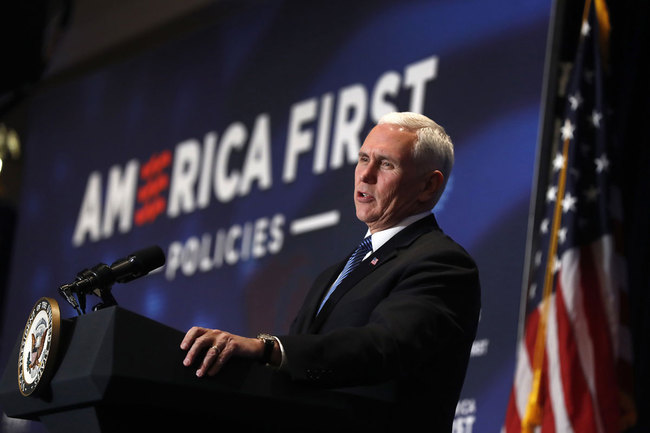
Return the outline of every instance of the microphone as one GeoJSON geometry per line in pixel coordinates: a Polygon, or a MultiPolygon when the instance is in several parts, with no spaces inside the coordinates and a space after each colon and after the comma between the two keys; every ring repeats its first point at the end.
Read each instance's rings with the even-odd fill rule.
{"type": "Polygon", "coordinates": [[[125,283],[144,276],[165,264],[165,254],[159,246],[152,246],[137,251],[124,258],[119,259],[109,266],[101,263],[89,269],[84,269],[78,273],[76,279],[72,283],[62,285],[58,290],[76,310],[80,312],[79,305],[71,293],[76,293],[81,304],[81,310],[85,310],[85,295],[91,293],[101,297],[103,302],[92,309],[96,309],[117,304],[109,290],[114,283],[125,283]]]}

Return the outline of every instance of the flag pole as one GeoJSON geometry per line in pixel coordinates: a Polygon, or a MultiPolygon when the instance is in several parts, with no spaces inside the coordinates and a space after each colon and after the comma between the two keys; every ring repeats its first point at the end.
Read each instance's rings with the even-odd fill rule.
{"type": "Polygon", "coordinates": [[[568,121],[563,128],[569,128],[563,132],[564,140],[562,154],[563,161],[559,177],[557,194],[550,237],[549,251],[547,257],[541,316],[536,335],[533,362],[533,382],[531,391],[529,395],[525,414],[522,420],[522,433],[532,433],[534,427],[541,424],[542,414],[540,396],[543,363],[545,354],[546,330],[556,267],[557,263],[556,255],[559,229],[561,224],[562,214],[562,202],[564,198],[569,148],[571,137],[568,129],[573,128],[568,121]]]}

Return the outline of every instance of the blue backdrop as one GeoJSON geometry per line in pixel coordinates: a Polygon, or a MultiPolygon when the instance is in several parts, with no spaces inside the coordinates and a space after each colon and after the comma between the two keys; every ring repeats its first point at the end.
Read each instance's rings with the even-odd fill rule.
{"type": "MultiPolygon", "coordinates": [[[[483,296],[481,321],[455,423],[455,432],[494,432],[500,429],[512,380],[527,223],[540,109],[542,80],[550,1],[401,1],[343,2],[235,2],[215,25],[39,93],[31,103],[25,149],[25,176],[9,288],[4,308],[0,367],[5,368],[8,355],[36,299],[44,295],[58,298],[65,318],[76,314],[55,292],[60,284],[72,281],[78,271],[101,262],[109,263],[151,243],[160,245],[168,257],[164,270],[112,290],[121,306],[182,330],[196,324],[253,336],[259,331],[285,333],[311,282],[320,270],[347,254],[365,233],[365,226],[355,219],[352,192],[357,149],[377,117],[388,111],[420,111],[444,126],[456,145],[456,163],[449,186],[435,212],[443,229],[472,253],[480,268],[483,296]]],[[[16,431],[26,426],[3,419],[3,425],[16,431]]]]}

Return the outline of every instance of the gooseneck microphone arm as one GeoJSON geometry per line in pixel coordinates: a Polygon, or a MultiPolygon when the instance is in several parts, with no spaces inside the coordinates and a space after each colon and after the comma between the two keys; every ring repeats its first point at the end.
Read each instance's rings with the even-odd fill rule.
{"type": "Polygon", "coordinates": [[[102,301],[93,307],[93,311],[117,304],[111,292],[112,285],[117,282],[125,283],[146,275],[150,272],[164,265],[165,257],[161,247],[153,246],[135,252],[114,262],[111,266],[101,263],[91,268],[80,271],[73,282],[59,286],[59,292],[77,312],[80,315],[85,313],[86,303],[86,294],[92,294],[98,296],[102,301]]]}

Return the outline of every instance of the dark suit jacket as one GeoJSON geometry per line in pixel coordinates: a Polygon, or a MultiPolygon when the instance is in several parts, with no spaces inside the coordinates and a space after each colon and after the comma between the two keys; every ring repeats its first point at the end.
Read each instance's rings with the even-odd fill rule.
{"type": "Polygon", "coordinates": [[[383,384],[390,390],[397,404],[394,418],[397,423],[409,422],[417,426],[424,422],[427,431],[450,431],[477,326],[480,307],[480,290],[477,266],[467,252],[439,229],[433,214],[412,224],[397,234],[369,257],[340,284],[316,317],[316,312],[322,297],[342,269],[347,259],[323,272],[312,286],[290,329],[290,335],[280,336],[287,358],[287,365],[283,368],[293,379],[331,388],[383,384]]]}

